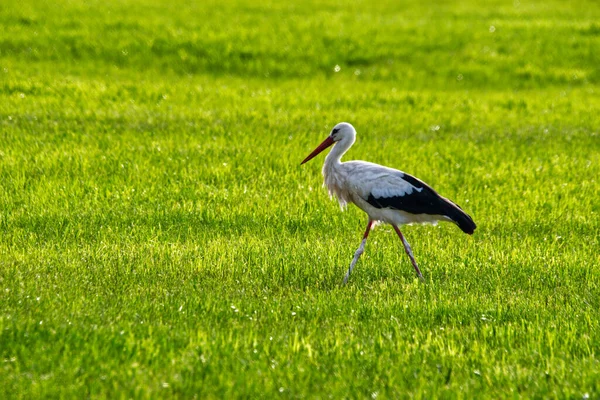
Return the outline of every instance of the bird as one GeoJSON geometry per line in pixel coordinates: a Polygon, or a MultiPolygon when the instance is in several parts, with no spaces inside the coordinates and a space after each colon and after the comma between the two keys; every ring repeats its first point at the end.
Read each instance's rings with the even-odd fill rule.
{"type": "Polygon", "coordinates": [[[421,180],[402,171],[366,161],[341,161],[342,157],[356,141],[356,130],[350,123],[342,122],[335,125],[326,139],[300,163],[305,164],[327,148],[333,145],[323,164],[322,173],[330,197],[336,196],[343,211],[348,203],[353,203],[368,215],[368,223],[361,242],[344,277],[344,284],[346,284],[359,258],[363,254],[368,236],[375,223],[380,222],[390,224],[402,242],[419,279],[424,279],[416,261],[410,245],[398,227],[405,224],[424,223],[435,224],[439,221],[447,221],[455,224],[464,232],[470,235],[474,233],[476,225],[472,218],[455,203],[439,194],[431,187],[421,180]]]}

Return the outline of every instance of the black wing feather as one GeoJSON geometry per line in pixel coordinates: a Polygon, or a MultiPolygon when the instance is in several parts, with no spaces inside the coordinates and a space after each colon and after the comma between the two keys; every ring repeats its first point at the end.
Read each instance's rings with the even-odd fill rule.
{"type": "Polygon", "coordinates": [[[404,173],[402,178],[416,188],[421,190],[414,190],[409,194],[405,194],[402,196],[380,197],[376,197],[370,192],[367,201],[372,206],[380,209],[387,208],[404,211],[413,214],[441,215],[446,216],[451,219],[466,233],[472,234],[476,226],[471,217],[467,214],[457,205],[451,201],[441,196],[432,188],[422,181],[408,174],[404,173]]]}
{"type": "Polygon", "coordinates": [[[405,194],[401,196],[383,197],[375,198],[371,192],[366,202],[377,208],[389,208],[403,211],[414,214],[444,215],[445,205],[442,197],[433,189],[425,183],[418,179],[405,173],[401,178],[409,183],[418,190],[414,190],[409,194],[405,194]]]}

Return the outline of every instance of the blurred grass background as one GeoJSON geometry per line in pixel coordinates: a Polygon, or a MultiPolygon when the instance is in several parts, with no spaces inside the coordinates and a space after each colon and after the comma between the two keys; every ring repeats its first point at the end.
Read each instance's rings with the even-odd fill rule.
{"type": "Polygon", "coordinates": [[[393,80],[396,86],[407,88],[534,88],[560,85],[579,86],[598,83],[600,12],[596,2],[568,2],[492,1],[487,3],[440,1],[426,7],[417,2],[365,2],[315,1],[282,3],[269,1],[257,3],[245,1],[160,2],[134,0],[98,2],[9,2],[4,5],[2,15],[3,36],[0,48],[5,67],[25,63],[32,69],[52,67],[63,73],[74,72],[93,75],[124,69],[136,77],[157,73],[229,75],[258,78],[301,78],[332,77],[336,64],[341,68],[336,78],[363,81],[393,80]]]}

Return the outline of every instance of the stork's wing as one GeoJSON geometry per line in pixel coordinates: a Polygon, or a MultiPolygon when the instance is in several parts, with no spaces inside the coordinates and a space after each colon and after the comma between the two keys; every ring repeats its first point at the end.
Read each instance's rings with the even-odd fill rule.
{"type": "Polygon", "coordinates": [[[404,192],[393,193],[393,190],[379,190],[374,188],[367,199],[368,203],[377,208],[389,208],[404,211],[413,214],[419,214],[442,215],[445,213],[445,203],[439,194],[425,183],[410,175],[405,173],[403,177],[398,179],[406,183],[402,186],[410,186],[413,190],[404,190],[404,192]]]}
{"type": "Polygon", "coordinates": [[[353,169],[348,174],[348,182],[361,197],[374,207],[379,208],[387,208],[399,210],[414,214],[445,215],[446,201],[433,189],[422,181],[401,171],[366,162],[349,162],[343,164],[353,169]]]}
{"type": "Polygon", "coordinates": [[[465,233],[472,233],[476,226],[471,217],[467,214],[457,205],[451,201],[441,196],[432,188],[421,180],[401,171],[366,162],[346,162],[344,166],[348,165],[347,176],[347,181],[351,186],[353,190],[372,206],[380,209],[385,208],[399,210],[413,214],[443,215],[454,221],[465,233]]]}

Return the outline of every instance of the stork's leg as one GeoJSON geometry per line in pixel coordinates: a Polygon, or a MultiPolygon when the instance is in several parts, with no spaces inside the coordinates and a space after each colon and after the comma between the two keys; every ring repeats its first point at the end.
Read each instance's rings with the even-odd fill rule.
{"type": "Polygon", "coordinates": [[[344,284],[346,284],[351,273],[357,261],[364,251],[365,243],[366,245],[367,238],[374,222],[373,220],[369,220],[367,226],[366,230],[364,234],[363,239],[359,247],[355,253],[353,259],[347,272],[344,278],[344,284]]]}
{"type": "Polygon", "coordinates": [[[409,257],[416,272],[419,278],[423,280],[424,279],[420,270],[414,258],[411,247],[404,237],[399,228],[394,224],[392,224],[393,227],[396,232],[402,241],[406,252],[409,257]]]}

